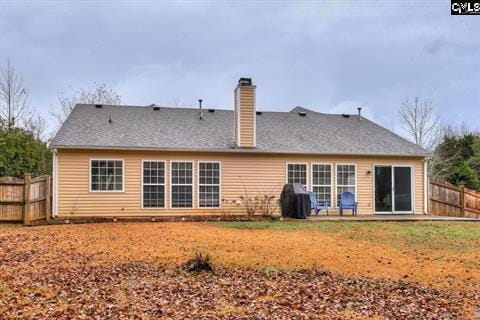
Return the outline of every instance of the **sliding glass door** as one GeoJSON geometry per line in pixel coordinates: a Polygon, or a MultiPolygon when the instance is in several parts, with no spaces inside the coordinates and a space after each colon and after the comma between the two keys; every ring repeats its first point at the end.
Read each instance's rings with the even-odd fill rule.
{"type": "Polygon", "coordinates": [[[375,212],[392,212],[392,168],[389,166],[376,166],[375,169],[375,212]]]}
{"type": "Polygon", "coordinates": [[[375,213],[412,213],[413,209],[412,184],[412,166],[394,166],[380,165],[374,168],[375,213]]]}
{"type": "Polygon", "coordinates": [[[394,212],[412,212],[412,178],[411,167],[394,167],[394,212]]]}

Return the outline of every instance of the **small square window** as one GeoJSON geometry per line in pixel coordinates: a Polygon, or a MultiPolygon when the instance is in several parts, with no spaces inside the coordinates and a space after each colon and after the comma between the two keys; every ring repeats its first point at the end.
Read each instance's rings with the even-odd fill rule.
{"type": "Polygon", "coordinates": [[[90,187],[91,191],[123,191],[123,161],[119,160],[91,160],[90,165],[90,187]]]}

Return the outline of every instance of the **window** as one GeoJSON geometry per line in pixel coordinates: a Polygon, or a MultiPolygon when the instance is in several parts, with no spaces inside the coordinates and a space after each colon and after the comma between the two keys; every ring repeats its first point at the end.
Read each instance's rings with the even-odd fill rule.
{"type": "Polygon", "coordinates": [[[331,207],[332,204],[332,185],[331,187],[332,181],[332,166],[329,164],[312,164],[312,188],[314,192],[319,203],[323,203],[328,202],[331,207]]]}
{"type": "Polygon", "coordinates": [[[142,204],[144,208],[165,208],[165,161],[143,161],[142,178],[142,204]]]}
{"type": "Polygon", "coordinates": [[[300,183],[304,186],[307,186],[307,164],[287,164],[287,183],[300,183]]]}
{"type": "Polygon", "coordinates": [[[177,162],[171,161],[171,208],[193,208],[193,162],[177,162]]]}
{"type": "Polygon", "coordinates": [[[90,191],[110,191],[115,192],[123,191],[123,160],[90,160],[90,191]]]}
{"type": "MultiPolygon", "coordinates": [[[[343,192],[350,192],[356,195],[356,168],[355,165],[337,164],[336,171],[337,181],[336,179],[337,189],[337,205],[341,204],[340,203],[340,197],[343,192]]],[[[355,197],[357,202],[356,196],[355,197]]]]}
{"type": "Polygon", "coordinates": [[[220,207],[220,162],[199,162],[198,181],[199,194],[198,203],[199,208],[207,208],[220,207]]]}

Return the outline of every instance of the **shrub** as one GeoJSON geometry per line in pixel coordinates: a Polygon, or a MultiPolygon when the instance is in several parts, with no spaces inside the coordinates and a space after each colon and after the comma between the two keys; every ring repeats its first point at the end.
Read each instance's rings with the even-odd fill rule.
{"type": "Polygon", "coordinates": [[[266,217],[270,217],[274,214],[275,209],[279,204],[279,200],[275,200],[276,196],[265,194],[259,193],[254,196],[249,196],[246,191],[244,195],[240,196],[241,202],[248,217],[253,217],[258,211],[262,216],[266,217]]]}
{"type": "Polygon", "coordinates": [[[194,257],[185,263],[185,267],[186,271],[191,272],[214,272],[214,269],[213,264],[209,255],[207,254],[203,254],[200,252],[196,252],[194,257]]]}
{"type": "Polygon", "coordinates": [[[223,217],[230,216],[231,214],[232,208],[235,203],[235,201],[229,201],[225,199],[221,199],[221,207],[220,209],[222,218],[223,217]]]}
{"type": "Polygon", "coordinates": [[[271,217],[273,214],[277,205],[279,204],[278,199],[276,202],[275,197],[276,196],[271,196],[266,194],[261,198],[260,202],[259,207],[262,216],[267,217],[271,217]]]}
{"type": "Polygon", "coordinates": [[[243,206],[248,217],[253,217],[255,214],[257,210],[258,204],[258,196],[254,196],[252,197],[247,194],[240,196],[241,202],[243,206]]]}
{"type": "Polygon", "coordinates": [[[30,133],[24,130],[15,128],[13,129],[0,129],[0,176],[8,176],[21,177],[26,173],[31,173],[33,177],[52,174],[52,151],[45,143],[37,139],[30,133]]]}

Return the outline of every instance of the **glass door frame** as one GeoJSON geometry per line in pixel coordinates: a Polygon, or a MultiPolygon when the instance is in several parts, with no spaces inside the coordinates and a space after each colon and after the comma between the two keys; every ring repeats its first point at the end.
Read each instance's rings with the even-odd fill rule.
{"type": "Polygon", "coordinates": [[[414,209],[415,200],[414,179],[414,166],[410,164],[373,164],[372,176],[373,190],[373,208],[374,214],[380,214],[378,215],[385,214],[414,214],[415,210],[414,209]],[[376,201],[375,197],[376,193],[375,172],[375,167],[391,167],[391,180],[392,188],[391,192],[392,196],[392,211],[379,211],[381,212],[376,211],[376,201]],[[411,184],[410,188],[411,192],[411,211],[395,211],[395,176],[394,178],[395,171],[395,167],[405,167],[410,168],[410,180],[411,184]]]}

